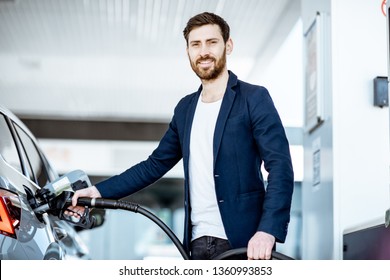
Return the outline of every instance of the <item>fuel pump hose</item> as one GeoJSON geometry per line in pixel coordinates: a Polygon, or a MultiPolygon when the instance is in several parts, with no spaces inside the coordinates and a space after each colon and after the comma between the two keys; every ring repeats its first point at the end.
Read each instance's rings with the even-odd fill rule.
{"type": "Polygon", "coordinates": [[[179,251],[182,256],[186,260],[190,259],[181,242],[168,226],[163,222],[155,215],[149,211],[137,204],[132,202],[121,200],[115,200],[99,198],[90,198],[82,197],[78,199],[77,205],[87,207],[99,208],[104,209],[115,209],[126,210],[131,212],[138,213],[150,219],[162,229],[168,236],[172,241],[179,251]]]}

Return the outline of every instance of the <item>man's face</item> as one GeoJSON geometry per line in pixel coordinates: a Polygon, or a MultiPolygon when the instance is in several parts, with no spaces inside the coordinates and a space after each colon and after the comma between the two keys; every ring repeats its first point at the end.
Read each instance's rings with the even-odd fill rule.
{"type": "Polygon", "coordinates": [[[213,25],[209,24],[194,29],[189,33],[187,51],[191,66],[194,71],[200,79],[208,81],[209,80],[213,80],[219,77],[222,72],[226,69],[226,54],[230,54],[232,47],[232,43],[230,39],[225,44],[218,25],[213,25]]]}

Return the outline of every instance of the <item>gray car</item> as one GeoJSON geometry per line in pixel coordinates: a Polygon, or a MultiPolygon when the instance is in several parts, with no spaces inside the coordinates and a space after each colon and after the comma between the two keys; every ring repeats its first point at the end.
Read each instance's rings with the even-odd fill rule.
{"type": "Polygon", "coordinates": [[[61,220],[56,216],[49,213],[42,214],[36,214],[33,210],[36,192],[59,176],[51,166],[38,144],[36,139],[25,125],[10,111],[0,105],[0,226],[0,260],[15,259],[90,259],[88,250],[78,234],[74,226],[66,221],[61,220]]]}

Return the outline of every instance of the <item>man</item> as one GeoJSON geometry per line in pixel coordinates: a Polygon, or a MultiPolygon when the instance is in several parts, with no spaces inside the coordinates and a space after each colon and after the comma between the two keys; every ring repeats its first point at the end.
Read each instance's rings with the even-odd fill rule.
{"type": "Polygon", "coordinates": [[[146,160],[132,167],[121,174],[110,178],[92,187],[75,192],[72,202],[75,207],[78,198],[83,196],[92,197],[119,198],[129,195],[151,184],[160,178],[174,166],[182,157],[185,177],[185,233],[183,245],[191,254],[192,259],[211,259],[223,252],[232,248],[247,247],[247,259],[270,259],[275,242],[284,242],[286,237],[293,189],[293,172],[288,143],[281,121],[269,94],[265,88],[240,81],[233,73],[227,70],[226,57],[233,51],[233,45],[228,24],[220,17],[214,14],[205,12],[190,19],[183,33],[187,43],[187,52],[192,69],[201,80],[201,86],[198,91],[183,98],[176,107],[168,129],[158,146],[146,160]],[[262,162],[269,174],[267,188],[265,188],[260,169],[262,162]]]}

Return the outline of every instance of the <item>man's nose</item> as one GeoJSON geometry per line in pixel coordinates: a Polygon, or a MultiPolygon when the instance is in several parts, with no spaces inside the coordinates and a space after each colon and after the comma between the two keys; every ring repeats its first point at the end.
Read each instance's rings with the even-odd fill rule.
{"type": "Polygon", "coordinates": [[[204,44],[201,46],[200,53],[201,56],[205,56],[210,54],[210,50],[208,46],[206,45],[208,44],[204,44]]]}

